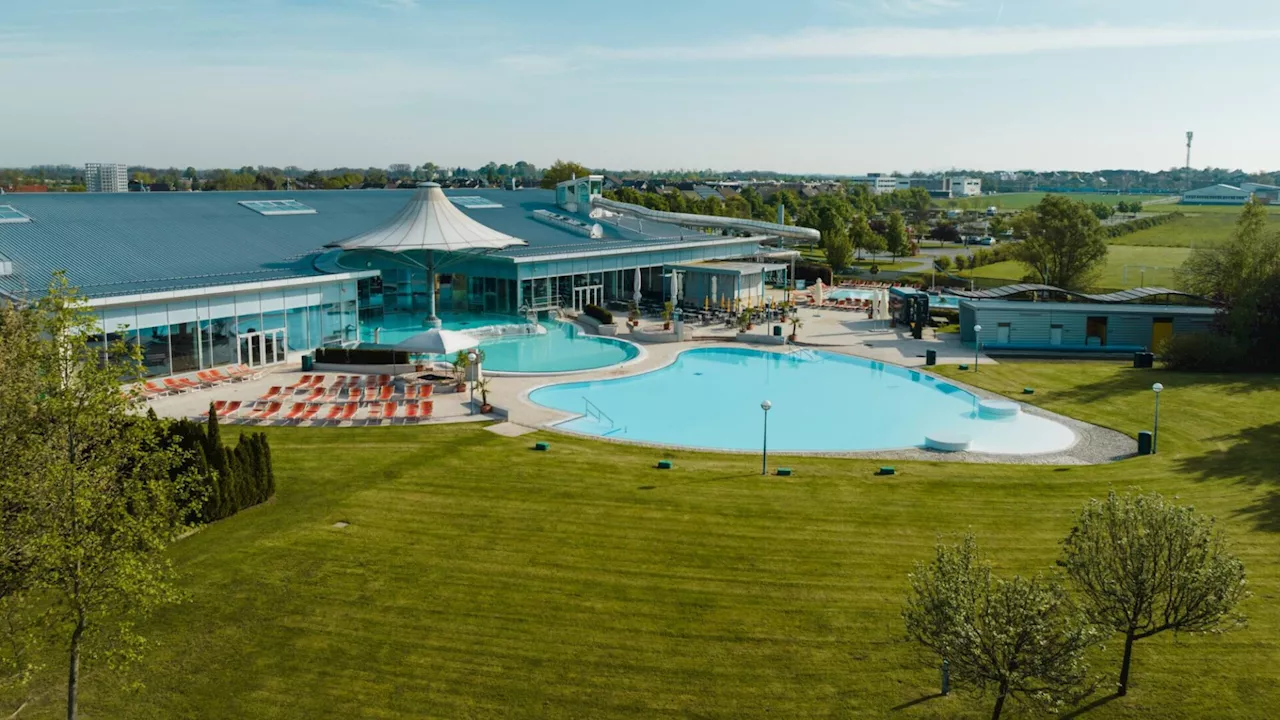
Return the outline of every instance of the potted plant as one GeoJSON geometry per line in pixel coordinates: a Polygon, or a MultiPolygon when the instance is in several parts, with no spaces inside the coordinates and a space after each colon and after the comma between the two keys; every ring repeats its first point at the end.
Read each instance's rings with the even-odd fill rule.
{"type": "Polygon", "coordinates": [[[632,327],[638,327],[641,316],[640,311],[636,303],[632,302],[630,305],[628,313],[628,318],[632,327]]]}
{"type": "Polygon", "coordinates": [[[664,322],[663,329],[666,330],[671,330],[671,323],[673,315],[673,303],[667,300],[664,304],[664,308],[662,313],[662,317],[664,322]]]}
{"type": "Polygon", "coordinates": [[[751,313],[749,309],[741,311],[738,317],[737,325],[739,332],[746,332],[752,329],[753,325],[751,313]]]}
{"type": "Polygon", "coordinates": [[[797,332],[803,325],[798,312],[790,315],[789,320],[791,324],[791,332],[788,339],[793,343],[797,340],[797,332]]]}
{"type": "Polygon", "coordinates": [[[470,364],[470,360],[468,356],[468,351],[463,350],[457,353],[452,363],[455,376],[455,383],[454,387],[455,391],[460,393],[466,391],[466,371],[470,364]]]}
{"type": "Polygon", "coordinates": [[[489,386],[489,380],[479,380],[473,383],[473,390],[479,392],[481,396],[481,403],[480,412],[486,414],[492,411],[492,405],[488,404],[487,397],[489,386]]]}

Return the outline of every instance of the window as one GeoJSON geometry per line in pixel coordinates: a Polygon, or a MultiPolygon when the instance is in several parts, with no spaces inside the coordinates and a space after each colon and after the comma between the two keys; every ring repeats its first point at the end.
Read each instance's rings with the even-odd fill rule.
{"type": "Polygon", "coordinates": [[[454,204],[470,210],[483,209],[494,209],[503,207],[501,204],[489,199],[478,196],[456,196],[449,198],[454,204]]]}
{"type": "Polygon", "coordinates": [[[281,200],[261,200],[239,201],[239,204],[264,216],[289,215],[316,214],[316,210],[295,200],[289,199],[281,200]]]}
{"type": "Polygon", "coordinates": [[[19,223],[26,223],[31,222],[31,218],[9,205],[0,205],[0,224],[19,223]]]}

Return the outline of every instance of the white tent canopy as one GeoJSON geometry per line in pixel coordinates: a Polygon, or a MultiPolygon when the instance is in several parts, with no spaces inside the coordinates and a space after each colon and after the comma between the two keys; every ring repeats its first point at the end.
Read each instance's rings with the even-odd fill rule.
{"type": "Polygon", "coordinates": [[[466,333],[439,329],[432,329],[407,338],[394,346],[394,350],[439,355],[452,355],[462,350],[466,350],[477,347],[479,343],[478,339],[466,333]]]}
{"type": "Polygon", "coordinates": [[[420,186],[406,206],[389,221],[374,229],[329,245],[347,250],[378,250],[395,253],[413,251],[465,252],[501,249],[527,243],[488,227],[466,215],[447,198],[438,183],[426,183],[420,186]]]}

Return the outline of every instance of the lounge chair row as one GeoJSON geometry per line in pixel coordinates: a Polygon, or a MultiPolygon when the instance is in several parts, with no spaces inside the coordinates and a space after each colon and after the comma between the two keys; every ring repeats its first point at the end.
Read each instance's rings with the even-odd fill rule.
{"type": "MultiPolygon", "coordinates": [[[[259,402],[250,407],[239,401],[220,401],[213,402],[213,410],[219,417],[234,421],[248,421],[252,422],[278,420],[299,422],[322,421],[337,423],[354,420],[360,409],[359,403],[351,402],[329,404],[319,403],[295,402],[286,412],[282,401],[259,402]]],[[[402,419],[415,422],[431,418],[434,405],[433,400],[415,400],[406,402],[392,401],[375,403],[367,407],[365,418],[366,423],[376,421],[402,419]]],[[[207,411],[200,416],[207,417],[207,411]]]]}
{"type": "MultiPolygon", "coordinates": [[[[343,385],[336,383],[327,389],[323,387],[298,386],[298,390],[308,393],[302,402],[382,402],[390,401],[394,395],[400,394],[405,400],[416,400],[430,397],[433,393],[433,385],[406,385],[402,392],[397,392],[393,385],[343,385]]],[[[257,400],[288,402],[295,391],[292,386],[273,386],[257,400]]]]}
{"type": "Polygon", "coordinates": [[[162,380],[147,380],[142,383],[141,388],[144,396],[148,399],[161,396],[197,391],[229,382],[239,382],[262,377],[262,371],[253,369],[246,365],[237,365],[229,367],[196,372],[194,378],[188,376],[163,378],[162,380]]]}

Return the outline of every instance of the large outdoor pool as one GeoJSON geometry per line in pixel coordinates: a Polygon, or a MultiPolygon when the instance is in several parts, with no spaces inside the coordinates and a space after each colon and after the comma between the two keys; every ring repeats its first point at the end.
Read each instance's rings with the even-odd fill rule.
{"type": "Polygon", "coordinates": [[[761,448],[764,414],[759,404],[766,399],[773,403],[768,415],[768,448],[783,451],[866,451],[924,446],[925,435],[964,435],[970,437],[972,451],[1002,454],[1031,454],[1061,451],[1074,444],[1075,434],[1060,423],[1024,413],[1008,419],[979,418],[977,398],[967,391],[922,373],[870,360],[804,349],[788,354],[733,348],[704,348],[683,352],[669,367],[626,378],[552,385],[533,391],[528,398],[535,403],[581,416],[558,425],[561,429],[614,438],[671,445],[732,450],[756,450],[761,448]]]}
{"type": "MultiPolygon", "coordinates": [[[[446,312],[439,314],[444,329],[474,333],[481,339],[480,347],[485,353],[484,369],[501,372],[542,373],[569,372],[596,369],[625,362],[639,356],[639,348],[632,343],[613,338],[588,335],[571,322],[549,321],[541,322],[541,332],[518,332],[533,330],[522,318],[508,315],[446,312]],[[518,331],[510,334],[498,334],[499,325],[518,331]]],[[[377,342],[382,345],[393,345],[426,330],[423,313],[385,315],[379,322],[363,323],[360,336],[364,342],[377,342]]],[[[447,361],[453,358],[424,356],[424,358],[447,361]]]]}

